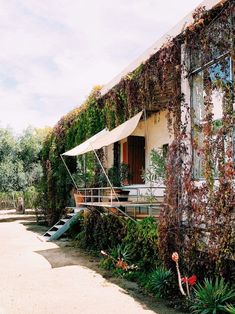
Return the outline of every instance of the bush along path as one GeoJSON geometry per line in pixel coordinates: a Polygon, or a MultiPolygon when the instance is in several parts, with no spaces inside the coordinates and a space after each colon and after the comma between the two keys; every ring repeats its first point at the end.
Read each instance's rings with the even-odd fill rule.
{"type": "Polygon", "coordinates": [[[231,283],[225,281],[222,277],[211,278],[204,278],[199,274],[188,274],[184,262],[177,252],[169,252],[169,262],[172,267],[167,268],[159,257],[158,240],[158,226],[156,221],[151,217],[135,222],[109,214],[103,213],[91,208],[89,214],[81,213],[71,226],[70,233],[73,239],[73,245],[77,246],[97,255],[101,256],[100,267],[111,272],[115,276],[123,278],[137,283],[142,291],[152,296],[157,300],[163,300],[171,307],[190,313],[200,313],[204,314],[223,313],[231,313],[235,314],[235,286],[231,283]]]}

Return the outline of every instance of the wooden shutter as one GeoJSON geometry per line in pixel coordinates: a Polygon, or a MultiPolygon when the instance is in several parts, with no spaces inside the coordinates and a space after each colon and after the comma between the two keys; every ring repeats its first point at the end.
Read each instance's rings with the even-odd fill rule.
{"type": "Polygon", "coordinates": [[[119,142],[115,142],[113,147],[114,159],[113,165],[118,168],[120,163],[120,146],[119,142]]]}
{"type": "Polygon", "coordinates": [[[123,163],[128,164],[128,155],[127,142],[124,142],[123,145],[123,163]]]}
{"type": "Polygon", "coordinates": [[[129,183],[132,184],[141,184],[145,182],[142,178],[143,171],[145,168],[145,139],[144,137],[136,136],[129,136],[127,141],[128,145],[128,150],[127,148],[128,154],[128,161],[130,173],[130,178],[129,183]]]}

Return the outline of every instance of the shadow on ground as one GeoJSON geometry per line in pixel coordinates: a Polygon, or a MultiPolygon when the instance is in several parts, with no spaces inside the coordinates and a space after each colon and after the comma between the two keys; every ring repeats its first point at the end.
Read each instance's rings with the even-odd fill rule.
{"type": "MultiPolygon", "coordinates": [[[[83,250],[79,248],[72,246],[71,242],[67,241],[53,241],[60,247],[46,250],[35,251],[35,253],[39,254],[45,258],[50,264],[52,268],[57,268],[61,267],[78,265],[92,270],[99,274],[111,283],[115,284],[119,286],[123,289],[122,292],[129,295],[139,302],[144,309],[150,309],[158,314],[177,314],[183,313],[167,307],[163,301],[158,301],[157,299],[146,294],[144,292],[135,282],[131,282],[121,278],[114,277],[110,271],[104,270],[99,267],[100,257],[92,256],[83,250]]],[[[39,225],[35,222],[26,221],[22,222],[28,231],[31,231],[39,235],[43,234],[47,231],[48,227],[39,225]]]]}
{"type": "Polygon", "coordinates": [[[12,215],[7,216],[7,214],[4,218],[4,215],[1,215],[0,218],[0,223],[12,222],[17,221],[22,221],[22,223],[25,221],[29,221],[29,225],[30,223],[34,223],[35,220],[35,216],[34,215],[30,215],[14,214],[14,215],[10,216],[12,215]]]}
{"type": "Polygon", "coordinates": [[[22,223],[26,228],[29,231],[31,231],[38,234],[38,235],[42,235],[48,230],[48,226],[44,224],[38,224],[35,220],[35,216],[33,221],[23,221],[22,223]]]}
{"type": "MultiPolygon", "coordinates": [[[[52,249],[37,251],[35,253],[39,254],[45,258],[50,264],[52,268],[57,268],[67,266],[78,265],[90,269],[103,276],[109,282],[119,286],[124,290],[119,290],[123,293],[129,295],[139,302],[144,309],[150,309],[155,312],[159,314],[172,314],[181,313],[166,307],[162,301],[157,301],[156,299],[145,294],[143,292],[136,283],[125,280],[121,278],[117,278],[112,276],[111,272],[99,268],[99,257],[92,257],[85,252],[77,248],[71,247],[61,247],[52,249]]],[[[55,243],[59,244],[59,240],[55,243]]],[[[61,244],[64,245],[64,242],[61,244]]]]}
{"type": "Polygon", "coordinates": [[[87,267],[95,270],[98,266],[99,262],[99,258],[92,258],[87,254],[76,249],[69,247],[64,247],[62,248],[57,248],[39,251],[34,252],[43,256],[50,264],[52,268],[57,268],[67,266],[77,265],[87,267]]]}

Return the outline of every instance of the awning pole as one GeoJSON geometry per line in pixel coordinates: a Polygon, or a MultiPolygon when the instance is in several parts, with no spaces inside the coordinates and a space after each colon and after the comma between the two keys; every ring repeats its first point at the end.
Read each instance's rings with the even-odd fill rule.
{"type": "MultiPolygon", "coordinates": [[[[118,196],[117,195],[109,178],[99,158],[96,152],[91,143],[90,142],[90,146],[91,146],[98,161],[107,180],[111,188],[111,190],[114,194],[118,201],[119,202],[118,196]]],[[[111,203],[112,201],[112,196],[111,198],[111,203]]]]}
{"type": "MultiPolygon", "coordinates": [[[[98,161],[106,177],[108,182],[110,185],[111,189],[113,192],[118,201],[119,204],[120,202],[116,193],[111,182],[110,181],[108,176],[98,156],[95,150],[92,148],[98,161]]],[[[116,207],[118,210],[119,211],[130,219],[136,223],[136,220],[134,219],[118,207],[116,207]]],[[[111,200],[111,206],[112,204],[112,198],[111,200]]],[[[92,144],[90,144],[91,146],[92,147],[92,144]]]]}
{"type": "Polygon", "coordinates": [[[74,185],[78,192],[78,187],[73,177],[72,176],[72,175],[69,169],[68,168],[66,163],[64,159],[63,158],[62,153],[60,156],[66,168],[66,169],[70,176],[74,185]]]}
{"type": "Polygon", "coordinates": [[[85,180],[84,178],[85,184],[85,189],[87,187],[87,183],[86,170],[86,154],[84,154],[83,157],[83,169],[85,176],[85,180]]]}

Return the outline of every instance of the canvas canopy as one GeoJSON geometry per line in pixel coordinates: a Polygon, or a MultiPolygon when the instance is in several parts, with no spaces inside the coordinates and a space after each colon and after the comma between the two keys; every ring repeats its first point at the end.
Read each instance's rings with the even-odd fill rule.
{"type": "Polygon", "coordinates": [[[61,155],[70,156],[76,156],[81,155],[93,150],[91,143],[93,143],[98,139],[102,137],[107,133],[110,132],[106,129],[103,129],[103,130],[93,136],[81,144],[66,152],[61,155]]]}
{"type": "Polygon", "coordinates": [[[105,146],[108,146],[125,138],[132,134],[136,128],[138,124],[142,114],[142,111],[127,121],[110,131],[93,143],[92,142],[93,149],[97,150],[105,146]]]}
{"type": "Polygon", "coordinates": [[[71,156],[75,156],[80,155],[93,150],[97,150],[103,147],[108,146],[127,137],[133,133],[137,126],[143,112],[143,110],[136,115],[127,121],[110,131],[109,131],[105,129],[95,135],[86,141],[74,148],[62,154],[62,155],[71,156]]]}

